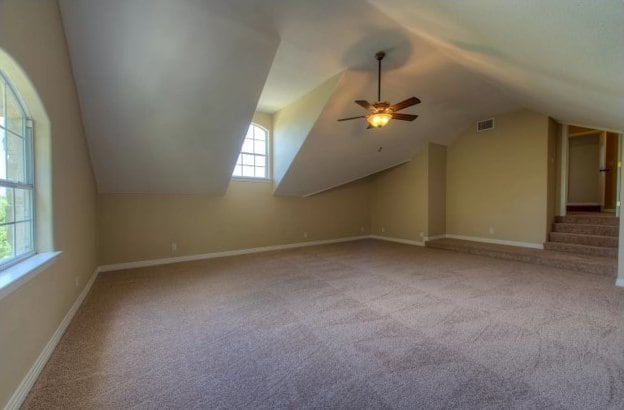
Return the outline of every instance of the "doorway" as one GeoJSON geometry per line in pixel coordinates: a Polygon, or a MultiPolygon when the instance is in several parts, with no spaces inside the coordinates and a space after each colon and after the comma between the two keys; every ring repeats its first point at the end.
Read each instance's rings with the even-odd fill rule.
{"type": "Polygon", "coordinates": [[[619,158],[619,135],[613,132],[570,125],[567,129],[568,144],[568,182],[566,212],[594,212],[615,213],[618,205],[618,183],[620,167],[619,158]]]}

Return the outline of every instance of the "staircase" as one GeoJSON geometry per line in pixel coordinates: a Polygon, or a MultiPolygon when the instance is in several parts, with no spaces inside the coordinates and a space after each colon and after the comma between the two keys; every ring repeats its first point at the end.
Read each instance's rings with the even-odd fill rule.
{"type": "Polygon", "coordinates": [[[619,219],[612,215],[598,214],[579,214],[557,217],[549,235],[549,241],[544,243],[544,250],[455,239],[447,238],[434,240],[426,242],[427,247],[491,257],[501,259],[511,260],[613,277],[617,274],[617,261],[619,226],[619,219]]]}
{"type": "Polygon", "coordinates": [[[608,214],[570,214],[566,216],[557,216],[552,231],[549,235],[549,241],[544,243],[544,249],[548,250],[573,253],[579,255],[584,255],[611,258],[617,258],[618,246],[619,224],[619,218],[608,214]]]}

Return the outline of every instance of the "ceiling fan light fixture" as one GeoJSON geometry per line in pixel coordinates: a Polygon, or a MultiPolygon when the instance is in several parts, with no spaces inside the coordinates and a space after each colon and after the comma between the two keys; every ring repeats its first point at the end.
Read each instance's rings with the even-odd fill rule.
{"type": "Polygon", "coordinates": [[[392,117],[392,115],[388,113],[382,113],[384,112],[380,113],[376,113],[368,115],[366,118],[368,122],[371,126],[375,128],[379,128],[383,127],[388,124],[388,123],[392,117]]]}

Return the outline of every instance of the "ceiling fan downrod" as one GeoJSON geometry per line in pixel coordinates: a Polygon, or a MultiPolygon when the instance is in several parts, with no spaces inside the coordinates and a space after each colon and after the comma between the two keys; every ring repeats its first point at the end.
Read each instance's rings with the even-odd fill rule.
{"type": "Polygon", "coordinates": [[[378,61],[378,97],[377,101],[380,102],[381,100],[381,62],[385,56],[385,52],[381,51],[378,51],[375,56],[378,61]]]}

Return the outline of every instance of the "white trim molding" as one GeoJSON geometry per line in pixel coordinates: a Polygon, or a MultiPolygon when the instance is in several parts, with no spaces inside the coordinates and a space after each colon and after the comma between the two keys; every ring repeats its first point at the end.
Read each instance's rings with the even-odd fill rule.
{"type": "Polygon", "coordinates": [[[460,235],[450,234],[446,234],[445,237],[447,238],[464,240],[478,242],[496,244],[513,246],[529,248],[538,249],[544,249],[543,243],[536,243],[516,241],[504,240],[492,238],[477,237],[460,235]]]}
{"type": "Polygon", "coordinates": [[[99,268],[96,269],[73,304],[40,354],[35,361],[33,365],[22,380],[5,407],[5,410],[16,410],[20,408],[38,377],[57,345],[68,326],[89,292],[99,272],[99,268]]]}
{"type": "Polygon", "coordinates": [[[623,287],[624,289],[624,277],[622,277],[617,279],[615,284],[616,284],[617,287],[623,287]]]}
{"type": "Polygon", "coordinates": [[[2,299],[20,287],[25,284],[54,263],[56,259],[62,252],[46,252],[36,254],[12,266],[0,271],[0,300],[2,299]]]}
{"type": "Polygon", "coordinates": [[[437,235],[426,237],[424,237],[424,242],[432,241],[433,240],[442,239],[446,238],[446,235],[444,234],[439,234],[441,235],[437,235]]]}
{"type": "Polygon", "coordinates": [[[252,248],[223,251],[183,256],[145,260],[123,263],[103,265],[99,267],[99,272],[105,272],[169,264],[183,262],[232,256],[265,252],[312,246],[336,243],[347,242],[369,238],[368,234],[363,236],[358,236],[346,237],[335,239],[301,242],[252,248]]]}
{"type": "Polygon", "coordinates": [[[601,204],[597,202],[568,202],[567,205],[570,206],[600,206],[601,204]]]}
{"type": "Polygon", "coordinates": [[[422,241],[417,241],[400,238],[383,236],[379,235],[370,235],[369,238],[374,239],[392,242],[411,245],[420,246],[425,246],[425,243],[422,241]]]}

